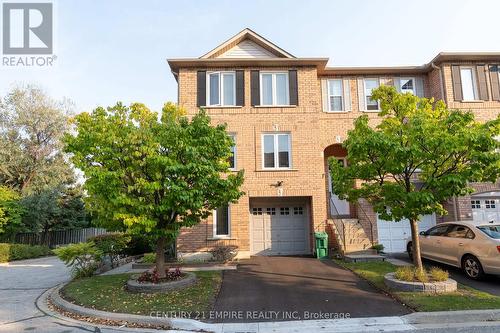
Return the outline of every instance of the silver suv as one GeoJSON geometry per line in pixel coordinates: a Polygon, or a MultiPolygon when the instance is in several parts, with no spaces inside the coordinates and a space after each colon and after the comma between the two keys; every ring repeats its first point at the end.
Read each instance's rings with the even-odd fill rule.
{"type": "MultiPolygon", "coordinates": [[[[486,274],[500,274],[500,223],[496,222],[483,222],[462,221],[458,222],[450,222],[442,223],[424,232],[420,233],[419,237],[421,248],[421,257],[457,267],[462,268],[468,277],[477,280],[481,279],[486,274]]],[[[411,239],[407,244],[407,251],[412,259],[412,244],[411,239]]]]}

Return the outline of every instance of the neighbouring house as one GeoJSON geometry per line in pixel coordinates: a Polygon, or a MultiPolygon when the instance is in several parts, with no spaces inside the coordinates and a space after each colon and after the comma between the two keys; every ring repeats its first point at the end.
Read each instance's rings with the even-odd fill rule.
{"type": "MultiPolygon", "coordinates": [[[[239,258],[254,255],[294,255],[313,253],[315,231],[325,231],[329,233],[330,246],[349,252],[366,249],[375,243],[382,243],[388,253],[405,251],[406,239],[411,235],[408,222],[394,223],[380,220],[366,201],[351,204],[340,199],[331,191],[335,186],[330,180],[327,160],[334,157],[345,166],[347,153],[341,145],[356,117],[366,113],[374,125],[378,122],[379,103],[370,98],[371,90],[381,85],[394,85],[398,91],[444,100],[450,108],[472,109],[480,121],[497,117],[500,111],[499,65],[500,53],[440,53],[428,63],[420,66],[394,67],[327,67],[328,58],[297,58],[251,30],[246,29],[199,58],[169,59],[168,62],[178,84],[178,103],[192,116],[201,108],[206,109],[214,124],[227,123],[227,131],[235,140],[231,165],[233,170],[245,170],[244,195],[238,203],[217,209],[210,218],[196,226],[182,231],[177,243],[178,252],[182,255],[199,255],[219,246],[236,245],[239,249],[239,258]]],[[[500,184],[474,184],[476,191],[472,196],[455,198],[444,204],[450,214],[443,216],[424,216],[420,226],[423,230],[441,221],[500,218],[500,184]]]]}

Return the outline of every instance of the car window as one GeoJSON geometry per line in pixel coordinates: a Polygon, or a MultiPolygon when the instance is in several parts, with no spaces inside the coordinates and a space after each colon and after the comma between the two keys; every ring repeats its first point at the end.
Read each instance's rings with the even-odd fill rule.
{"type": "Polygon", "coordinates": [[[500,239],[500,225],[488,225],[486,226],[478,226],[477,228],[490,237],[494,239],[500,239]]]}
{"type": "Polygon", "coordinates": [[[449,225],[440,225],[442,226],[438,226],[434,227],[427,232],[428,235],[431,236],[442,236],[445,234],[449,227],[449,225]]]}
{"type": "Polygon", "coordinates": [[[470,233],[470,229],[468,227],[461,225],[452,225],[450,229],[447,231],[446,236],[449,237],[456,238],[470,238],[471,235],[469,233],[469,237],[468,236],[469,231],[470,233]]]}

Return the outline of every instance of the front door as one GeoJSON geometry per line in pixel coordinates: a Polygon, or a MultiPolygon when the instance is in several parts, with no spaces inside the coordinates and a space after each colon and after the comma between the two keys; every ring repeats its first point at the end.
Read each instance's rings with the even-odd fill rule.
{"type": "MultiPolygon", "coordinates": [[[[330,201],[329,203],[331,216],[341,216],[345,215],[348,216],[350,215],[349,202],[346,200],[342,200],[333,192],[334,186],[335,186],[331,177],[330,170],[328,166],[329,191],[329,197],[330,201]]],[[[346,160],[343,158],[336,158],[338,162],[342,167],[346,167],[346,160]]]]}

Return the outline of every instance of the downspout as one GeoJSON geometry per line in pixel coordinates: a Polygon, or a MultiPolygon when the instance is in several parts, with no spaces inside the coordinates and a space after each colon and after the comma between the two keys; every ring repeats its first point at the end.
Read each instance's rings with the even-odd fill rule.
{"type": "Polygon", "coordinates": [[[431,66],[432,68],[439,71],[440,75],[439,74],[440,82],[440,88],[441,96],[445,103],[447,104],[447,98],[445,94],[444,84],[444,80],[443,76],[444,76],[443,72],[440,66],[436,66],[433,61],[431,64],[431,66]]]}

